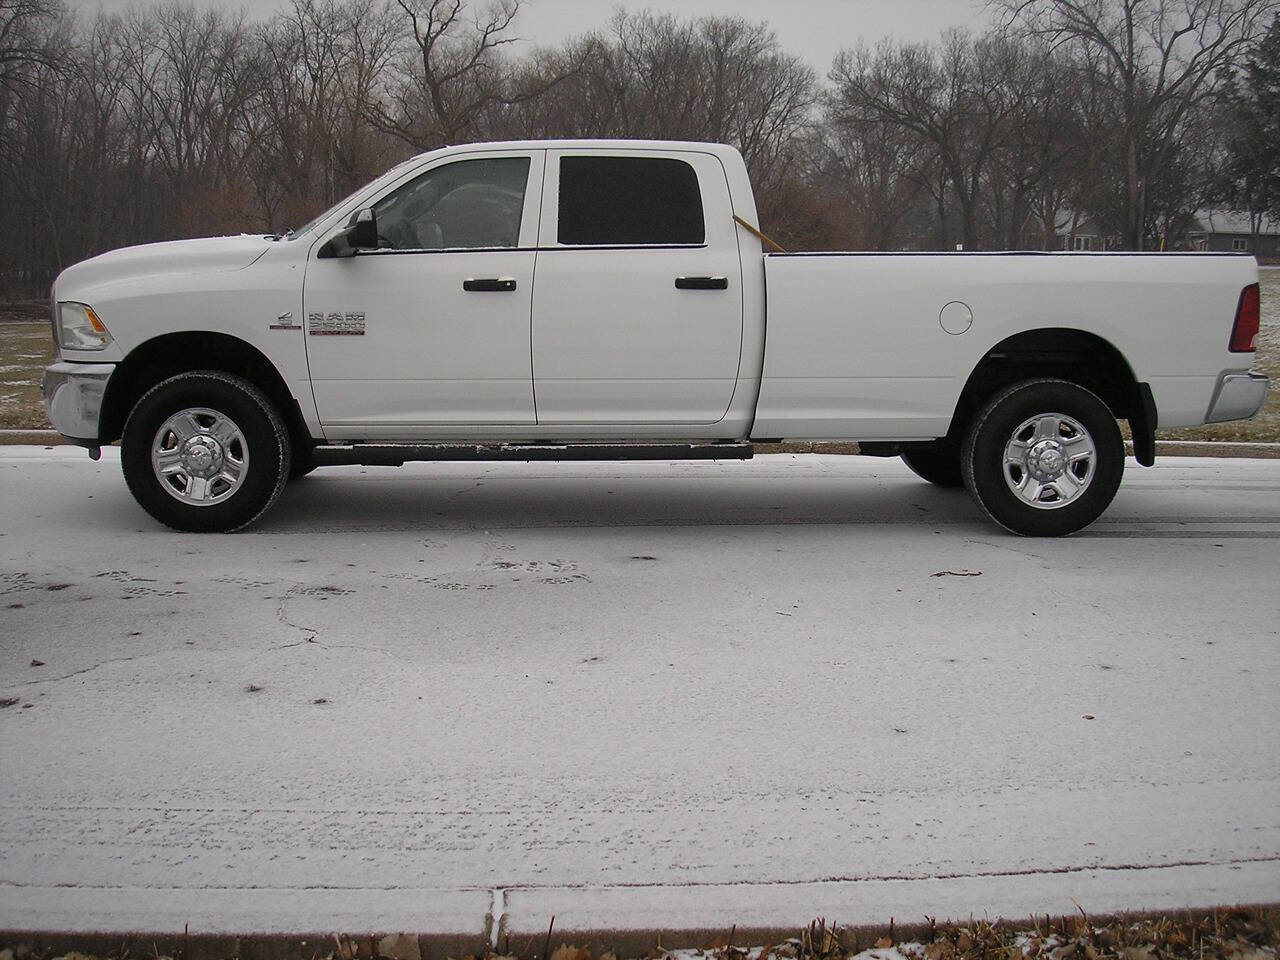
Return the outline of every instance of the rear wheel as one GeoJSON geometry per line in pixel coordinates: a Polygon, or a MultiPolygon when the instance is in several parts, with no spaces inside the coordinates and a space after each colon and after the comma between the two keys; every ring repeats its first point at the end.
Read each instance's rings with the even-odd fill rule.
{"type": "Polygon", "coordinates": [[[946,488],[959,488],[963,486],[963,478],[960,463],[960,451],[959,446],[942,439],[929,442],[908,444],[904,447],[901,456],[905,464],[917,475],[931,484],[946,488]]]}
{"type": "Polygon", "coordinates": [[[1017,384],[992,397],[975,419],[962,449],[961,466],[969,492],[990,518],[1012,532],[1026,536],[1063,536],[1087,527],[1109,506],[1119,486],[1124,470],[1124,445],[1114,414],[1098,396],[1080,386],[1061,380],[1042,379],[1017,384]]]}
{"type": "Polygon", "coordinates": [[[176,375],[155,386],[137,402],[126,421],[121,442],[121,460],[126,481],[137,502],[157,520],[175,529],[194,532],[216,532],[236,530],[256,520],[276,500],[287,478],[290,461],[289,432],[269,399],[248,380],[218,371],[196,371],[176,375]]]}

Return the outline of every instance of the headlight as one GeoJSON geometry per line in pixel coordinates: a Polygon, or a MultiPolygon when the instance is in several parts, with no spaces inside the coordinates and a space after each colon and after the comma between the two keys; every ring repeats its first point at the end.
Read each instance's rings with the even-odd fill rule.
{"type": "Polygon", "coordinates": [[[112,342],[112,338],[104,325],[89,305],[73,302],[62,302],[57,305],[58,325],[58,342],[63,349],[92,351],[103,349],[112,342]]]}

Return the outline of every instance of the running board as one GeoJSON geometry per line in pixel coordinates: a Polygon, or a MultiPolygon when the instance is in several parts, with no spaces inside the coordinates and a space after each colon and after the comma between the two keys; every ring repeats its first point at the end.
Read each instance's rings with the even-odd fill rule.
{"type": "Polygon", "coordinates": [[[602,444],[586,443],[564,444],[377,444],[323,445],[315,448],[311,458],[318,465],[400,466],[407,462],[431,461],[630,461],[677,460],[747,460],[753,458],[754,449],[751,443],[726,442],[710,444],[602,444]]]}

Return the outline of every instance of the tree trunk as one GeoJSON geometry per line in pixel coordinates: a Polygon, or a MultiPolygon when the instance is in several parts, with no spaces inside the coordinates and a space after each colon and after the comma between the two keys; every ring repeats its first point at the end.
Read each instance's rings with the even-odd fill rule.
{"type": "Polygon", "coordinates": [[[1125,243],[1129,250],[1142,251],[1144,229],[1143,218],[1143,186],[1138,167],[1138,145],[1135,133],[1131,130],[1126,133],[1126,143],[1128,166],[1128,204],[1125,243]]]}

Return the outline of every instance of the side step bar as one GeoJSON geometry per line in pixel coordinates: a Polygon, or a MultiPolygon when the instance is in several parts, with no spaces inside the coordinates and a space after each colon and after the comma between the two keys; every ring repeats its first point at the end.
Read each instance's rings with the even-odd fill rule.
{"type": "Polygon", "coordinates": [[[562,444],[378,444],[322,445],[314,449],[313,458],[318,465],[400,466],[407,462],[425,461],[624,461],[669,460],[747,460],[753,458],[754,449],[751,443],[727,442],[703,444],[600,444],[588,443],[562,444]]]}

